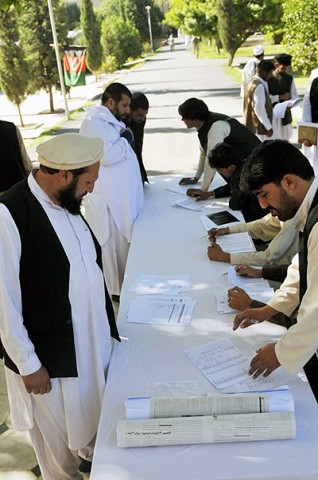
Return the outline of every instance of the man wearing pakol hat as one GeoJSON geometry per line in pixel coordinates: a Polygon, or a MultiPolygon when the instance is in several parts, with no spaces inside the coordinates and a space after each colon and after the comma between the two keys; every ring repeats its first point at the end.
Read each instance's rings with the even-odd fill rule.
{"type": "Polygon", "coordinates": [[[241,94],[241,98],[244,98],[244,95],[247,89],[248,85],[256,73],[256,69],[257,65],[264,57],[264,49],[262,45],[257,45],[253,48],[253,52],[254,58],[251,58],[246,64],[243,70],[242,75],[241,94]]]}
{"type": "MultiPolygon", "coordinates": [[[[289,72],[290,69],[292,56],[285,53],[275,56],[274,63],[275,69],[272,75],[268,80],[269,91],[273,107],[277,104],[289,100],[296,100],[299,98],[293,77],[289,72]]],[[[281,118],[276,117],[274,109],[273,127],[274,129],[274,138],[285,140],[290,140],[292,136],[292,116],[290,108],[286,108],[285,116],[281,118]]]]}
{"type": "Polygon", "coordinates": [[[138,161],[132,146],[134,138],[131,131],[122,121],[130,112],[131,91],[124,85],[117,82],[108,85],[103,93],[100,105],[85,109],[87,114],[82,124],[80,132],[85,135],[102,138],[104,145],[104,155],[101,161],[101,166],[98,180],[93,193],[85,198],[85,215],[102,248],[102,256],[105,267],[106,282],[113,299],[118,301],[124,276],[127,258],[132,235],[132,230],[134,222],[143,207],[143,188],[138,161]]]}
{"type": "Polygon", "coordinates": [[[119,340],[111,303],[104,281],[101,265],[101,252],[98,244],[80,213],[80,207],[83,196],[92,191],[98,175],[100,161],[103,156],[103,141],[77,134],[63,134],[52,138],[37,147],[40,167],[0,197],[0,350],[4,359],[13,428],[28,430],[37,456],[43,480],[81,479],[82,475],[78,469],[85,470],[92,458],[105,384],[105,375],[111,352],[111,335],[119,340]]]}

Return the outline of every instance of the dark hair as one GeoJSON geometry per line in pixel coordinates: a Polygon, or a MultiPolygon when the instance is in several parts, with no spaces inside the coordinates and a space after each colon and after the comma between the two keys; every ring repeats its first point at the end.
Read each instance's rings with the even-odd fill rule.
{"type": "Polygon", "coordinates": [[[209,164],[212,168],[227,168],[231,165],[241,166],[242,162],[241,158],[239,156],[234,147],[230,145],[225,142],[216,145],[208,154],[209,164]]]}
{"type": "Polygon", "coordinates": [[[147,98],[143,93],[140,92],[136,92],[132,94],[130,106],[131,110],[133,110],[134,111],[139,109],[140,108],[143,110],[148,110],[149,108],[149,102],[147,98]]]}
{"type": "Polygon", "coordinates": [[[103,105],[111,98],[117,102],[121,100],[123,95],[127,95],[131,99],[132,95],[129,89],[124,85],[120,83],[116,82],[114,82],[107,86],[105,90],[102,95],[101,104],[103,105]]]}
{"type": "Polygon", "coordinates": [[[240,189],[249,192],[257,190],[269,183],[279,184],[286,174],[294,174],[307,181],[311,180],[314,176],[314,171],[308,160],[300,151],[300,150],[287,141],[283,140],[270,140],[262,143],[255,149],[245,162],[243,167],[240,179],[240,189]]]}
{"type": "Polygon", "coordinates": [[[275,68],[274,64],[269,60],[262,60],[257,64],[256,69],[256,71],[259,72],[263,72],[267,73],[271,72],[276,69],[275,68]]]}
{"type": "MultiPolygon", "coordinates": [[[[62,169],[56,169],[42,165],[43,164],[40,164],[39,169],[44,173],[51,175],[57,174],[62,169]]],[[[87,172],[88,171],[88,167],[81,167],[83,168],[73,169],[64,169],[62,170],[67,170],[73,173],[74,179],[81,175],[82,174],[87,172]]]]}
{"type": "Polygon", "coordinates": [[[208,106],[202,100],[195,98],[190,98],[178,107],[178,112],[183,118],[192,120],[196,119],[204,121],[207,119],[209,112],[208,106]]]}

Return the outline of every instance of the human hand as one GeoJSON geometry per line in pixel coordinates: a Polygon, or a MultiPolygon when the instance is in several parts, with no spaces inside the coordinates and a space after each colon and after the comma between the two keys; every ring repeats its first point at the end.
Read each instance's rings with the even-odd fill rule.
{"type": "Polygon", "coordinates": [[[284,93],[279,95],[279,100],[281,101],[285,101],[291,99],[291,93],[289,92],[284,93]]]}
{"type": "Polygon", "coordinates": [[[121,137],[126,139],[130,145],[134,139],[134,137],[132,131],[128,128],[124,129],[123,129],[120,134],[121,137]]]}
{"type": "Polygon", "coordinates": [[[216,244],[212,244],[212,245],[208,247],[207,252],[208,258],[211,260],[226,262],[230,262],[230,254],[223,251],[220,246],[216,244]]]}
{"type": "Polygon", "coordinates": [[[311,141],[307,139],[300,139],[300,144],[301,142],[304,146],[308,147],[311,147],[312,145],[311,141]]]}
{"type": "Polygon", "coordinates": [[[249,296],[245,291],[245,290],[239,287],[236,286],[228,290],[228,303],[231,308],[242,311],[243,310],[245,310],[249,308],[252,300],[249,296]]]}
{"type": "Polygon", "coordinates": [[[45,367],[41,366],[39,370],[31,374],[22,376],[21,377],[24,383],[26,389],[28,393],[38,394],[42,394],[49,393],[52,388],[51,381],[48,373],[45,367]]]}
{"type": "Polygon", "coordinates": [[[210,241],[214,243],[217,237],[223,235],[229,234],[229,227],[224,227],[220,228],[211,228],[208,232],[209,237],[210,241]]]}
{"type": "Polygon", "coordinates": [[[198,183],[198,178],[194,177],[188,177],[190,178],[185,177],[181,179],[179,183],[181,185],[189,185],[198,183]]]}
{"type": "Polygon", "coordinates": [[[253,278],[262,278],[262,269],[256,269],[244,264],[240,264],[235,267],[235,272],[236,270],[237,275],[244,277],[253,278]]]}
{"type": "Polygon", "coordinates": [[[214,192],[208,192],[198,189],[191,188],[186,191],[187,195],[193,198],[196,198],[196,201],[200,201],[208,199],[210,197],[214,197],[214,192]]]}
{"type": "Polygon", "coordinates": [[[273,135],[273,129],[271,129],[267,131],[266,134],[267,137],[272,137],[273,135]]]}
{"type": "Polygon", "coordinates": [[[250,326],[254,324],[260,323],[272,317],[277,311],[270,307],[271,306],[266,305],[266,306],[258,308],[247,309],[236,315],[234,319],[233,326],[233,331],[240,327],[241,328],[245,328],[250,326]]]}
{"type": "Polygon", "coordinates": [[[256,354],[251,361],[250,366],[249,374],[256,378],[262,375],[266,377],[272,373],[276,369],[280,366],[280,364],[277,358],[275,351],[275,343],[271,343],[259,348],[256,352],[256,354]]]}

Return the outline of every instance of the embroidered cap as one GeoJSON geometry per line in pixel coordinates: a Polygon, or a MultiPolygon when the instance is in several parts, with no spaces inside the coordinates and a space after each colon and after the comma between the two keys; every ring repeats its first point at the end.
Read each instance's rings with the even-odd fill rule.
{"type": "Polygon", "coordinates": [[[258,56],[264,54],[264,49],[262,45],[257,45],[253,48],[253,52],[254,56],[258,56]]]}
{"type": "Polygon", "coordinates": [[[90,166],[100,161],[104,154],[104,148],[102,139],[90,137],[74,133],[63,134],[57,135],[37,146],[36,150],[39,156],[39,163],[44,166],[55,169],[62,170],[73,170],[90,166]]]}

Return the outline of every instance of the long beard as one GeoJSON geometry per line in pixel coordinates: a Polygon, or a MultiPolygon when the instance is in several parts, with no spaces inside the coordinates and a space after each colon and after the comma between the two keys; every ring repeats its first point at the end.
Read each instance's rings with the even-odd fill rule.
{"type": "Polygon", "coordinates": [[[77,185],[77,181],[76,179],[71,182],[69,186],[64,189],[61,189],[58,193],[57,197],[59,201],[61,206],[70,212],[71,214],[78,215],[80,214],[80,209],[82,201],[82,197],[78,198],[75,197],[75,194],[77,185]]]}

